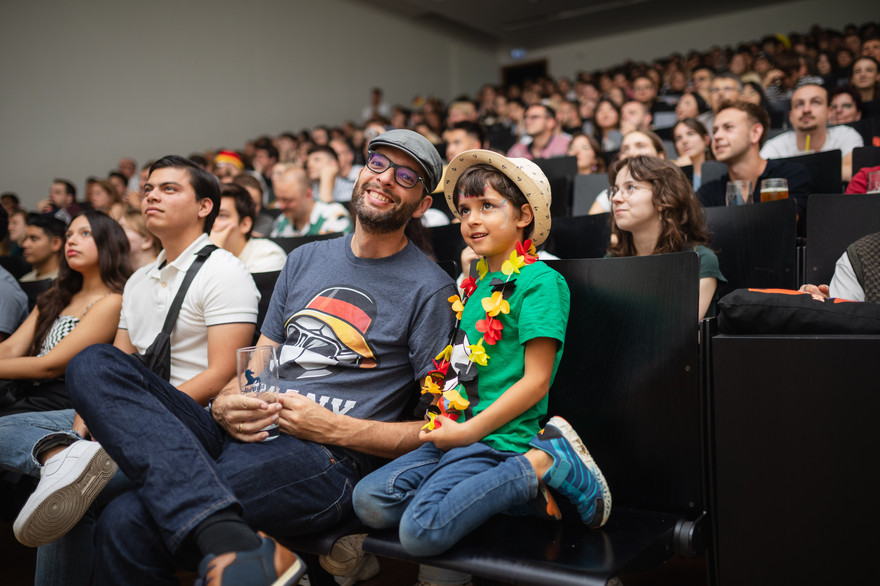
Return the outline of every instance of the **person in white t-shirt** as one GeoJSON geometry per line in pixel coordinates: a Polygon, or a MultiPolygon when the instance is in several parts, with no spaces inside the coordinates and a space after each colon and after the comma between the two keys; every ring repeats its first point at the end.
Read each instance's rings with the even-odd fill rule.
{"type": "Polygon", "coordinates": [[[245,188],[235,184],[222,185],[220,210],[209,237],[214,244],[230,252],[243,262],[249,273],[280,271],[286,260],[287,255],[281,247],[268,239],[251,237],[256,209],[253,199],[245,188]]]}
{"type": "Polygon", "coordinates": [[[760,153],[763,159],[774,159],[790,157],[813,152],[840,150],[842,157],[842,180],[849,181],[852,176],[852,149],[865,145],[861,136],[856,130],[847,126],[827,127],[829,108],[828,92],[823,86],[812,84],[807,84],[796,89],[792,95],[789,119],[794,130],[786,132],[766,142],[760,153]]]}

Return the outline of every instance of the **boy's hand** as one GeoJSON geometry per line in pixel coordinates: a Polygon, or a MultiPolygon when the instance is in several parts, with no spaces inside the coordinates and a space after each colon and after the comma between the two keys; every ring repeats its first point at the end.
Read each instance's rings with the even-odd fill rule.
{"type": "Polygon", "coordinates": [[[458,423],[447,417],[439,414],[435,419],[435,429],[430,431],[424,430],[420,430],[419,439],[422,443],[433,442],[438,449],[448,450],[453,448],[467,446],[483,438],[479,437],[473,437],[471,430],[474,428],[466,423],[458,423]]]}

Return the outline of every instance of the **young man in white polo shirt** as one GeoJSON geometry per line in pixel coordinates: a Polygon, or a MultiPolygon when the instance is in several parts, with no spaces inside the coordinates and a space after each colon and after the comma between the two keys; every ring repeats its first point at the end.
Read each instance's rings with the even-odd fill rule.
{"type": "MultiPolygon", "coordinates": [[[[206,405],[235,374],[235,349],[251,344],[259,299],[255,284],[242,263],[226,250],[213,250],[189,286],[170,339],[170,379],[166,382],[147,370],[129,353],[144,353],[160,331],[180,285],[200,251],[211,244],[208,236],[219,209],[220,193],[218,180],[186,159],[172,155],[158,160],[151,168],[141,206],[148,229],[161,240],[164,249],[155,262],[138,270],[125,285],[118,333],[113,345],[95,345],[73,359],[94,373],[96,384],[120,376],[138,388],[165,385],[172,400],[206,405]]],[[[98,442],[78,439],[91,437],[85,423],[71,410],[10,416],[0,420],[0,464],[29,475],[42,475],[41,485],[27,503],[15,524],[17,538],[31,545],[42,545],[41,508],[52,508],[46,501],[46,488],[58,489],[57,481],[69,483],[70,492],[80,493],[77,506],[80,516],[96,495],[86,489],[115,472],[115,467],[98,442]],[[42,473],[36,463],[44,463],[42,473]]],[[[42,549],[38,557],[37,583],[54,568],[64,567],[63,579],[67,584],[87,583],[91,572],[91,556],[71,553],[71,541],[91,540],[87,526],[42,549]]],[[[132,437],[132,441],[152,441],[160,453],[162,438],[132,437]]]]}

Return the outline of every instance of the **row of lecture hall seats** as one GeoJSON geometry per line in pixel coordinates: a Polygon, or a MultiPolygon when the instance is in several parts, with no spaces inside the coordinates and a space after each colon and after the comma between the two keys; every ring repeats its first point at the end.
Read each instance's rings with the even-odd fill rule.
{"type": "MultiPolygon", "coordinates": [[[[614,505],[611,520],[602,530],[590,531],[579,523],[577,513],[562,502],[564,521],[555,524],[531,518],[496,516],[445,554],[423,560],[404,553],[394,531],[369,532],[363,548],[381,557],[426,563],[473,574],[476,579],[512,584],[599,585],[619,576],[647,576],[672,556],[706,559],[707,583],[716,586],[789,583],[807,585],[840,581],[877,584],[880,572],[872,557],[880,515],[873,506],[871,454],[880,449],[880,435],[875,433],[880,405],[872,363],[880,351],[880,336],[737,336],[717,334],[714,318],[696,324],[698,256],[690,252],[649,257],[601,259],[607,235],[605,217],[555,217],[553,233],[559,252],[569,251],[569,258],[550,262],[568,281],[573,299],[565,352],[550,397],[550,413],[565,416],[582,436],[611,484],[614,505]]],[[[802,280],[828,282],[837,258],[849,243],[880,228],[880,198],[870,195],[823,194],[810,197],[809,242],[805,249],[796,247],[794,202],[790,201],[706,210],[722,269],[735,287],[794,287],[802,280]]],[[[368,531],[351,517],[333,530],[283,540],[306,558],[314,586],[334,583],[316,562],[343,535],[368,531]]],[[[457,225],[431,228],[437,259],[457,262],[461,244],[457,225]]]]}

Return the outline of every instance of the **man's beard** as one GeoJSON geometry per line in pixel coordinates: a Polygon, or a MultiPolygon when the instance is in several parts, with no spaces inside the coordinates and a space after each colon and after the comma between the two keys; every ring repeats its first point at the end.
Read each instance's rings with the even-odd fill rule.
{"type": "MultiPolygon", "coordinates": [[[[382,234],[394,232],[404,227],[411,218],[413,213],[420,204],[420,199],[410,204],[399,202],[396,207],[386,212],[380,212],[365,205],[364,196],[366,185],[358,181],[353,191],[352,202],[358,222],[366,232],[382,234]]],[[[377,187],[376,190],[381,192],[393,200],[394,198],[383,189],[377,187]]]]}

